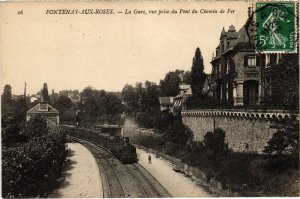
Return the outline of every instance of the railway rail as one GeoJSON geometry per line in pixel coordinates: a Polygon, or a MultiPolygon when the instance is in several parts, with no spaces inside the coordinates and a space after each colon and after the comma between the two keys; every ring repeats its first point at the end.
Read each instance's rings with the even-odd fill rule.
{"type": "Polygon", "coordinates": [[[102,185],[104,195],[102,197],[111,198],[136,197],[142,198],[151,197],[149,198],[171,197],[171,196],[159,182],[138,163],[128,164],[124,164],[119,160],[113,156],[110,152],[92,142],[79,138],[72,138],[74,140],[82,144],[91,151],[97,162],[101,176],[102,185]]]}

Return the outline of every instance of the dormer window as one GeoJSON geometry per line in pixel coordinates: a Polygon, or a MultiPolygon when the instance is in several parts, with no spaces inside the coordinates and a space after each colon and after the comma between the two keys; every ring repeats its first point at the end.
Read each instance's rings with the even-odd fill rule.
{"type": "Polygon", "coordinates": [[[230,42],[231,41],[227,40],[227,49],[231,48],[230,47],[230,42]]]}
{"type": "Polygon", "coordinates": [[[224,51],[224,42],[222,42],[221,47],[221,53],[225,52],[224,51]]]}
{"type": "Polygon", "coordinates": [[[48,103],[42,102],[40,103],[39,104],[39,111],[48,111],[48,103]]]}

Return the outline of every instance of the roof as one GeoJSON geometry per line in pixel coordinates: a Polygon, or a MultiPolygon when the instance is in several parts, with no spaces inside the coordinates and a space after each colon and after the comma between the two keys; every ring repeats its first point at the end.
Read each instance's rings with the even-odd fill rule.
{"type": "MultiPolygon", "coordinates": [[[[245,46],[245,49],[253,50],[253,46],[254,41],[250,38],[254,38],[255,30],[255,28],[251,22],[249,18],[247,21],[238,32],[235,32],[235,27],[231,25],[227,33],[224,29],[222,30],[220,39],[221,41],[222,37],[226,36],[227,39],[231,39],[234,41],[233,42],[230,46],[230,48],[226,49],[222,54],[215,57],[211,62],[215,62],[214,61],[219,59],[222,55],[227,53],[228,52],[233,50],[234,49],[242,47],[240,46],[245,46]],[[249,39],[251,39],[250,41],[249,43],[249,39]]],[[[220,48],[220,44],[219,44],[216,49],[220,48]]]]}
{"type": "Polygon", "coordinates": [[[57,110],[49,104],[47,103],[42,103],[40,102],[32,108],[25,113],[28,114],[59,114],[59,111],[57,110]],[[47,104],[47,110],[40,110],[40,104],[47,104]]]}
{"type": "Polygon", "coordinates": [[[180,90],[187,90],[191,88],[191,85],[187,84],[180,84],[179,86],[180,90]]]}
{"type": "Polygon", "coordinates": [[[173,101],[173,97],[159,97],[160,105],[167,106],[173,106],[174,102],[173,101]]]}
{"type": "Polygon", "coordinates": [[[119,125],[114,125],[104,124],[102,125],[95,125],[95,128],[121,128],[121,126],[119,125]]]}

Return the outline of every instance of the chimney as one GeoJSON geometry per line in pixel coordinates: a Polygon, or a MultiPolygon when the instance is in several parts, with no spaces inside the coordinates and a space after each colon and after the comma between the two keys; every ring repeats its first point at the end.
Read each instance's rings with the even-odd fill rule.
{"type": "Polygon", "coordinates": [[[251,7],[248,7],[248,17],[252,16],[251,15],[251,7]]]}
{"type": "Polygon", "coordinates": [[[230,27],[229,25],[229,28],[228,32],[236,32],[235,26],[231,25],[230,27]]]}

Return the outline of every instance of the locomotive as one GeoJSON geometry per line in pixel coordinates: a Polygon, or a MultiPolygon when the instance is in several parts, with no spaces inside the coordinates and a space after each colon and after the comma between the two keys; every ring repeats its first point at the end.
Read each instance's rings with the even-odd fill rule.
{"type": "Polygon", "coordinates": [[[136,149],[130,142],[129,144],[129,138],[118,134],[119,133],[115,133],[118,128],[114,125],[105,125],[105,128],[101,128],[101,126],[96,126],[94,130],[83,128],[77,128],[76,126],[66,125],[62,125],[66,132],[66,134],[89,141],[93,142],[99,145],[109,151],[121,161],[121,162],[126,163],[135,163],[137,162],[137,158],[136,149]]]}

